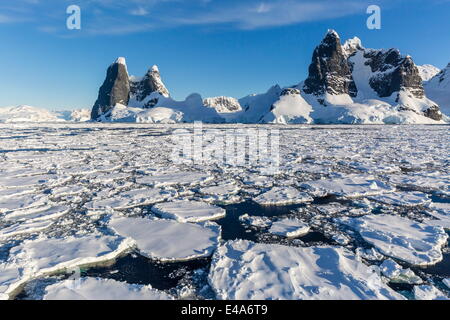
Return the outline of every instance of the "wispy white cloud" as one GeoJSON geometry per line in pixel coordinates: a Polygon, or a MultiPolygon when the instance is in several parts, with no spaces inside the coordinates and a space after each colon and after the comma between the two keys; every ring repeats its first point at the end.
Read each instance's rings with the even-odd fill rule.
{"type": "Polygon", "coordinates": [[[386,0],[244,0],[101,0],[2,0],[0,4],[0,23],[14,22],[8,19],[13,9],[18,17],[37,17],[40,30],[55,33],[64,33],[65,6],[75,3],[82,8],[83,29],[82,33],[91,35],[104,34],[116,35],[154,30],[160,28],[167,28],[187,26],[224,27],[239,29],[254,29],[290,25],[305,22],[323,20],[364,13],[368,5],[374,2],[388,3],[386,0]]]}

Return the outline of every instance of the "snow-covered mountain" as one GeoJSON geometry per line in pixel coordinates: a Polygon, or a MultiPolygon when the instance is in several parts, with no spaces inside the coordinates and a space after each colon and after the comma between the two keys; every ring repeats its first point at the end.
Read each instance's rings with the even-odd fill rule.
{"type": "Polygon", "coordinates": [[[202,97],[195,93],[190,95],[183,101],[177,101],[171,98],[170,94],[162,80],[158,67],[153,65],[143,78],[129,76],[126,64],[125,58],[119,58],[108,68],[106,78],[100,89],[98,98],[92,110],[91,119],[99,121],[128,122],[159,123],[171,123],[200,121],[212,123],[219,123],[225,121],[220,116],[215,109],[205,107],[202,97]]]}
{"type": "Polygon", "coordinates": [[[438,104],[427,98],[418,69],[410,56],[402,56],[398,50],[394,49],[384,50],[366,49],[358,38],[350,39],[342,45],[338,34],[333,30],[329,30],[322,41],[314,51],[307,79],[294,87],[282,89],[278,86],[272,87],[266,94],[252,95],[239,100],[245,111],[232,119],[237,121],[254,122],[295,123],[301,122],[318,123],[442,123],[442,116],[438,104]],[[283,96],[286,90],[291,93],[298,98],[286,100],[283,96]]]}
{"type": "Polygon", "coordinates": [[[423,81],[439,70],[431,65],[416,66],[411,56],[403,55],[396,49],[366,49],[359,38],[350,39],[343,44],[337,32],[329,29],[322,41],[314,50],[307,78],[297,85],[285,88],[275,85],[264,94],[253,94],[238,100],[230,97],[218,97],[203,99],[197,94],[193,94],[183,101],[174,101],[162,80],[158,67],[154,65],[143,78],[129,77],[124,57],[120,58],[108,68],[106,79],[100,89],[98,98],[92,111],[92,119],[103,121],[162,122],[167,123],[201,121],[207,122],[276,123],[322,123],[369,124],[411,124],[415,123],[430,124],[445,123],[438,104],[448,105],[448,67],[429,81],[423,81]]]}
{"type": "Polygon", "coordinates": [[[242,110],[242,108],[238,100],[238,99],[231,97],[220,96],[218,97],[206,98],[203,102],[205,106],[212,108],[213,108],[219,113],[228,113],[237,112],[242,110]]]}
{"type": "Polygon", "coordinates": [[[438,68],[434,66],[429,64],[424,64],[426,65],[418,66],[417,66],[419,73],[420,76],[424,82],[428,81],[438,74],[441,70],[438,68]]]}
{"type": "Polygon", "coordinates": [[[4,107],[0,108],[0,123],[26,122],[60,122],[65,120],[60,118],[59,118],[57,114],[48,110],[31,106],[25,105],[19,105],[21,106],[9,107],[4,107]]]}
{"type": "Polygon", "coordinates": [[[432,100],[437,102],[440,106],[443,113],[450,117],[450,63],[439,73],[431,79],[424,84],[425,89],[427,96],[431,98],[432,100]]]}

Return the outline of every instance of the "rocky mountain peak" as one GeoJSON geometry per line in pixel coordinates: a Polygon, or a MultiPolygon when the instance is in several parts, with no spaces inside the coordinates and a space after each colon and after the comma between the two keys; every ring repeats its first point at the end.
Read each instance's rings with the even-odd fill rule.
{"type": "Polygon", "coordinates": [[[118,58],[114,63],[110,65],[107,71],[106,77],[99,91],[98,97],[91,112],[91,118],[94,120],[111,110],[116,104],[120,104],[127,105],[130,98],[130,83],[125,58],[118,58]]]}
{"type": "MultiPolygon", "coordinates": [[[[147,72],[143,78],[133,80],[131,84],[131,92],[132,96],[136,101],[141,102],[143,101],[153,93],[157,93],[165,97],[169,97],[170,93],[169,92],[162,81],[158,66],[153,65],[147,72]]],[[[150,104],[147,104],[146,107],[152,107],[154,104],[154,102],[150,102],[150,104]]]]}
{"type": "Polygon", "coordinates": [[[306,94],[312,94],[319,96],[328,93],[334,95],[347,94],[353,97],[357,96],[357,91],[356,86],[352,77],[351,67],[347,60],[347,56],[342,47],[339,35],[333,30],[329,30],[320,44],[314,51],[311,63],[309,69],[309,77],[305,80],[303,89],[306,94]]]}

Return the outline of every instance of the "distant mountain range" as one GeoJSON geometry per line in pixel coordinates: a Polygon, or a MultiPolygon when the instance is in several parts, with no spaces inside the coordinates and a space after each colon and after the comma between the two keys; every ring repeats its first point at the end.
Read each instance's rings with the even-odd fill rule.
{"type": "Polygon", "coordinates": [[[100,88],[97,100],[89,114],[88,110],[81,110],[56,114],[43,110],[40,115],[35,107],[0,108],[0,122],[17,121],[58,121],[62,119],[70,121],[87,121],[89,117],[95,121],[112,122],[169,123],[201,121],[209,123],[268,123],[289,124],[294,123],[339,124],[437,124],[450,122],[450,63],[443,71],[431,65],[416,66],[411,56],[403,56],[397,49],[367,49],[357,37],[342,43],[337,31],[329,30],[322,41],[314,50],[307,79],[290,87],[282,88],[276,84],[265,93],[250,95],[239,100],[232,97],[215,97],[203,99],[199,94],[192,94],[183,101],[177,101],[171,98],[170,93],[164,84],[157,66],[151,67],[143,77],[129,76],[125,59],[120,57],[108,68],[105,80],[100,88]]]}

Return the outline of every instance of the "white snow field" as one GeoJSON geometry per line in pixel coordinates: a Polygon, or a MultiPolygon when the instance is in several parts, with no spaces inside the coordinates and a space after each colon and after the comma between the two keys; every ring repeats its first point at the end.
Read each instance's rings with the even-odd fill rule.
{"type": "Polygon", "coordinates": [[[119,282],[111,279],[89,278],[82,278],[75,280],[68,280],[62,281],[50,286],[46,287],[45,291],[44,300],[171,300],[174,298],[163,292],[155,289],[150,286],[146,286],[133,284],[128,284],[123,282],[119,282]]]}
{"type": "Polygon", "coordinates": [[[249,241],[239,240],[225,243],[214,254],[209,280],[215,292],[221,299],[246,300],[285,299],[285,300],[300,299],[348,300],[355,299],[402,299],[401,295],[395,292],[382,282],[381,278],[372,270],[359,261],[352,253],[343,248],[329,247],[319,247],[297,248],[278,245],[257,244],[249,241]]]}
{"type": "Polygon", "coordinates": [[[223,161],[173,162],[173,131],[195,132],[192,124],[76,123],[66,121],[55,123],[0,123],[0,299],[181,299],[186,296],[205,299],[395,299],[415,297],[421,299],[450,297],[450,289],[445,286],[450,258],[447,239],[450,225],[450,168],[449,163],[450,131],[448,126],[334,125],[275,125],[210,124],[202,126],[205,131],[213,130],[220,137],[239,130],[279,130],[279,168],[271,173],[265,171],[267,163],[255,162],[237,166],[223,161]],[[77,267],[84,271],[79,279],[68,278],[77,267]],[[395,285],[400,283],[409,287],[406,294],[395,285]],[[156,276],[147,279],[149,265],[156,276]]]}

